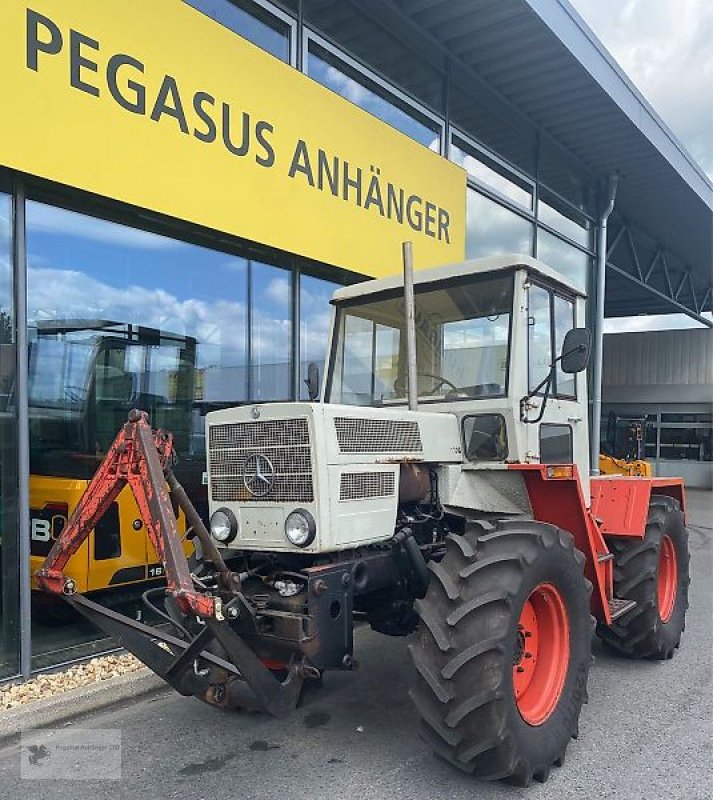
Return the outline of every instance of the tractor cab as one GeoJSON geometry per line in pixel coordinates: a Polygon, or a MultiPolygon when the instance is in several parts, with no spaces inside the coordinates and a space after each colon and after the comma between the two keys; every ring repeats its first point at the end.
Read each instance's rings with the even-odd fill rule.
{"type": "MultiPolygon", "coordinates": [[[[416,342],[416,370],[419,410],[452,414],[457,418],[466,466],[488,468],[509,463],[577,464],[584,480],[588,474],[588,449],[586,365],[588,333],[571,334],[565,349],[566,334],[584,323],[584,296],[576,285],[541,262],[522,256],[500,256],[416,273],[414,291],[416,342]],[[577,372],[572,371],[573,348],[581,363],[577,372]]],[[[334,324],[323,397],[326,403],[406,410],[407,363],[403,279],[394,277],[343,288],[334,295],[334,324]]]]}

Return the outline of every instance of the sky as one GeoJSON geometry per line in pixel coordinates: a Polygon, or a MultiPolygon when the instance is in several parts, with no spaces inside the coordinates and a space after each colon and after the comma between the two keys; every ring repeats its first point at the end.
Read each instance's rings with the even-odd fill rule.
{"type": "MultiPolygon", "coordinates": [[[[569,0],[574,7],[664,121],[713,181],[713,0],[569,0]]],[[[607,331],[698,327],[698,323],[683,315],[673,314],[654,317],[638,317],[607,321],[607,331]]]]}

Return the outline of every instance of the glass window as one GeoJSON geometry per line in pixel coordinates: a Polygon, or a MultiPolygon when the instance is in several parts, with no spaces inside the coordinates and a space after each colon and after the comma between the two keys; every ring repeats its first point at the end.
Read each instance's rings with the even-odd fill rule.
{"type": "Polygon", "coordinates": [[[454,138],[450,150],[450,159],[464,168],[471,177],[495,190],[505,197],[529,210],[532,208],[532,187],[524,181],[520,181],[493,161],[489,161],[487,157],[468,145],[460,139],[454,138]]]}
{"type": "Polygon", "coordinates": [[[307,368],[310,362],[317,363],[322,378],[323,372],[332,314],[331,298],[334,291],[338,288],[338,284],[306,275],[300,275],[300,399],[308,400],[307,387],[304,382],[307,377],[307,368]]]}
{"type": "Polygon", "coordinates": [[[0,192],[0,604],[0,678],[18,673],[19,597],[19,573],[18,569],[19,551],[17,493],[17,428],[15,411],[10,401],[14,390],[16,354],[14,323],[11,229],[12,223],[12,201],[9,195],[0,192]]]}
{"type": "Polygon", "coordinates": [[[318,46],[310,43],[307,66],[308,75],[315,80],[408,136],[433,150],[438,151],[440,142],[440,125],[429,120],[388,94],[383,88],[318,46]]]}
{"type": "Polygon", "coordinates": [[[291,273],[283,269],[252,261],[251,266],[251,399],[260,401],[289,399],[292,395],[291,386],[291,273]]]}
{"type": "Polygon", "coordinates": [[[592,244],[591,237],[591,223],[572,209],[568,209],[564,204],[559,204],[557,208],[554,203],[550,204],[540,199],[538,206],[538,219],[584,247],[591,248],[592,244]]]}
{"type": "Polygon", "coordinates": [[[234,32],[287,63],[290,57],[290,27],[255,3],[245,4],[236,0],[183,0],[190,5],[234,32]]]}
{"type": "MultiPolygon", "coordinates": [[[[506,395],[513,280],[510,275],[478,279],[470,278],[451,287],[434,290],[424,286],[416,287],[417,380],[419,396],[426,401],[449,401],[506,395]]],[[[407,370],[405,344],[403,299],[399,295],[371,299],[340,309],[338,321],[339,341],[329,395],[332,402],[364,405],[405,403],[406,397],[407,370]]]]}
{"type": "Polygon", "coordinates": [[[468,189],[467,202],[466,258],[474,258],[506,253],[532,255],[532,224],[523,218],[472,189],[468,189]]]}
{"type": "MultiPolygon", "coordinates": [[[[108,445],[132,407],[148,411],[152,424],[173,431],[179,459],[177,474],[201,514],[207,513],[207,494],[201,478],[205,469],[204,416],[209,409],[245,402],[247,398],[247,354],[248,262],[242,258],[35,202],[27,202],[28,308],[30,347],[30,499],[37,535],[32,537],[33,566],[37,567],[46,547],[46,509],[63,505],[70,512],[78,498],[77,480],[86,480],[93,474],[108,445]]],[[[101,589],[109,584],[127,592],[143,586],[144,570],[157,560],[145,537],[121,528],[110,532],[120,538],[119,557],[98,563],[89,557],[90,550],[79,551],[67,569],[84,590],[101,589]]],[[[97,631],[76,623],[56,630],[48,621],[52,616],[35,596],[33,622],[35,666],[45,665],[79,652],[97,631]]],[[[283,271],[268,267],[256,271],[254,328],[257,357],[272,360],[270,336],[278,336],[284,322],[278,286],[269,287],[272,279],[285,276],[283,271]]],[[[137,514],[121,495],[121,526],[137,514]]],[[[257,384],[260,396],[268,395],[275,385],[264,390],[257,384]]]]}
{"type": "Polygon", "coordinates": [[[471,461],[486,460],[494,460],[501,461],[507,459],[508,449],[506,425],[504,417],[500,414],[479,414],[463,418],[463,430],[465,445],[466,458],[471,461]]]}
{"type": "Polygon", "coordinates": [[[661,417],[660,440],[660,458],[668,460],[682,460],[709,461],[713,460],[713,423],[711,413],[663,413],[661,417]]]}
{"type": "Polygon", "coordinates": [[[550,292],[538,285],[531,285],[528,292],[528,314],[529,336],[528,340],[529,352],[529,385],[530,391],[534,391],[548,376],[552,361],[552,337],[550,292]]]}
{"type": "MultiPolygon", "coordinates": [[[[554,294],[554,331],[555,335],[554,348],[554,358],[559,357],[562,353],[562,348],[566,334],[575,324],[574,302],[554,294]]],[[[554,391],[557,395],[575,397],[576,393],[576,375],[563,372],[559,361],[556,370],[554,391]]]]}
{"type": "Polygon", "coordinates": [[[573,464],[573,441],[572,430],[569,425],[542,424],[539,431],[540,445],[540,462],[544,464],[573,464]]]}
{"type": "Polygon", "coordinates": [[[588,282],[591,260],[589,255],[568,244],[557,237],[543,230],[538,230],[538,259],[563,275],[582,291],[586,291],[588,282]]]}

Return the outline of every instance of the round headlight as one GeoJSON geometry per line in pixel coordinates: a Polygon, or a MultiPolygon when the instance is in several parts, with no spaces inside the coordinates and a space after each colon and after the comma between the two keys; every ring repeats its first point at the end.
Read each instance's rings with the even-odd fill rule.
{"type": "Polygon", "coordinates": [[[238,532],[238,524],[235,515],[229,509],[223,508],[215,511],[210,519],[210,531],[212,536],[219,542],[226,544],[233,540],[238,532]]]}
{"type": "Polygon", "coordinates": [[[285,533],[286,537],[291,544],[300,547],[306,547],[312,543],[316,534],[316,527],[314,519],[308,511],[303,509],[297,509],[288,515],[285,522],[285,533]]]}

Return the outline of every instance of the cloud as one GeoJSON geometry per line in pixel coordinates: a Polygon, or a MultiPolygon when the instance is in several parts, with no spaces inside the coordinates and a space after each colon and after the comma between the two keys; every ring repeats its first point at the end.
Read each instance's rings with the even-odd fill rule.
{"type": "Polygon", "coordinates": [[[182,247],[183,243],[177,240],[81,214],[35,202],[29,202],[27,207],[28,225],[32,227],[33,232],[59,234],[107,244],[152,250],[164,250],[182,247]]]}
{"type": "Polygon", "coordinates": [[[709,0],[571,0],[572,4],[639,89],[707,173],[713,180],[713,37],[713,9],[709,0]]]}

